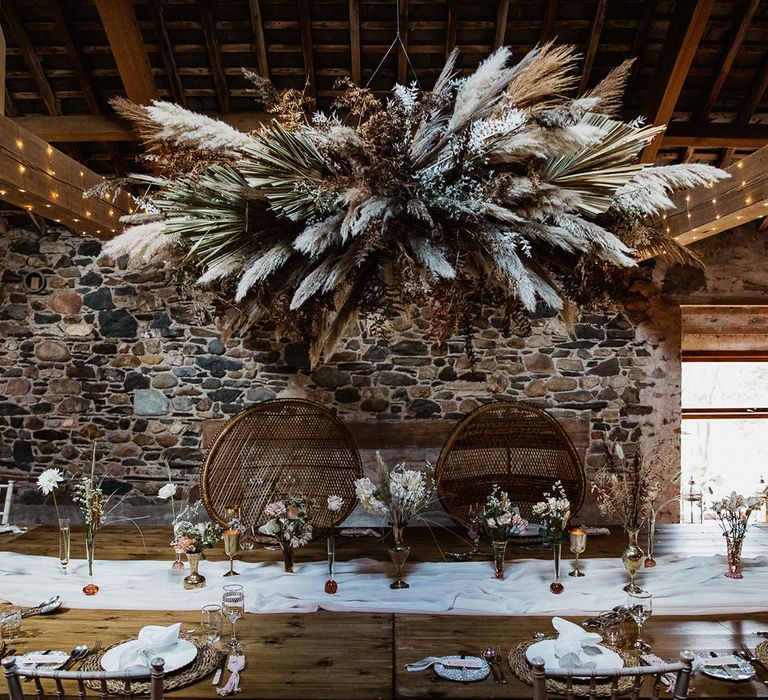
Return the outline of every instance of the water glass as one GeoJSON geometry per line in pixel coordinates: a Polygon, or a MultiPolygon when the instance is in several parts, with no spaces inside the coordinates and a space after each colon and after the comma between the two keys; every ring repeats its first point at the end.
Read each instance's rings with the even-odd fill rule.
{"type": "Polygon", "coordinates": [[[0,639],[11,639],[18,635],[21,627],[22,617],[22,610],[17,608],[8,607],[0,610],[0,639]]]}
{"type": "Polygon", "coordinates": [[[220,605],[207,605],[202,608],[201,615],[201,627],[203,635],[207,642],[213,645],[217,643],[221,637],[223,621],[222,616],[222,609],[220,605]]]}
{"type": "Polygon", "coordinates": [[[653,610],[653,599],[650,593],[644,591],[636,594],[630,594],[627,600],[627,608],[630,615],[637,625],[637,639],[631,647],[637,651],[646,652],[650,650],[650,646],[642,640],[642,629],[643,625],[652,614],[653,610]]]}

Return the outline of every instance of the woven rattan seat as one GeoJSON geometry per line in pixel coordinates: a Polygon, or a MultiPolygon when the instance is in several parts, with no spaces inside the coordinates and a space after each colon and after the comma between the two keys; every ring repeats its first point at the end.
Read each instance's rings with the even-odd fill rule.
{"type": "Polygon", "coordinates": [[[344,499],[344,508],[337,516],[337,522],[345,518],[356,505],[354,480],[362,475],[360,455],[346,427],[325,407],[310,401],[295,399],[277,399],[252,406],[238,414],[223,427],[210,448],[200,475],[201,498],[211,517],[222,525],[226,525],[225,508],[239,507],[243,525],[258,527],[266,521],[263,512],[266,505],[277,498],[290,494],[302,494],[316,504],[311,517],[316,534],[331,525],[331,516],[326,506],[328,495],[338,495],[344,499]]]}
{"type": "Polygon", "coordinates": [[[437,467],[438,493],[444,509],[461,522],[466,522],[472,508],[484,503],[494,484],[498,484],[509,493],[513,503],[519,505],[522,517],[533,521],[532,505],[542,499],[542,494],[550,489],[555,481],[561,481],[572,505],[572,515],[578,511],[584,499],[585,479],[583,467],[570,439],[558,422],[542,409],[522,403],[497,402],[479,407],[460,422],[453,431],[442,450],[437,467]]]}

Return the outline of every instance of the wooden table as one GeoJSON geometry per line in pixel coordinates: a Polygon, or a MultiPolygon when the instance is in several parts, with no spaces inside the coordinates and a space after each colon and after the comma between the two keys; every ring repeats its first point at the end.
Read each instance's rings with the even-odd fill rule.
{"type": "MultiPolygon", "coordinates": [[[[247,644],[248,670],[243,674],[241,698],[314,700],[432,697],[529,698],[532,691],[507,669],[508,686],[497,685],[490,679],[474,684],[456,684],[438,679],[432,672],[406,673],[404,664],[427,656],[455,653],[477,653],[488,645],[500,645],[505,652],[537,631],[550,631],[550,619],[537,617],[482,617],[332,613],[321,611],[313,614],[247,615],[238,624],[238,636],[247,644]]],[[[199,624],[197,612],[70,610],[55,615],[24,620],[22,634],[13,644],[19,652],[50,648],[69,649],[79,643],[100,640],[106,646],[133,636],[145,624],[169,624],[180,620],[184,631],[199,624]]],[[[768,600],[765,613],[743,616],[699,616],[695,619],[656,616],[647,623],[644,635],[657,655],[674,661],[681,650],[731,652],[744,642],[753,647],[762,639],[750,633],[768,629],[768,600]]],[[[148,548],[145,552],[134,529],[111,527],[99,532],[96,557],[107,559],[170,558],[168,528],[143,528],[148,548]]],[[[723,546],[722,537],[710,526],[662,526],[657,539],[657,553],[713,553],[723,546]]],[[[693,697],[768,697],[767,686],[758,680],[740,684],[719,682],[699,674],[695,677],[693,697]]],[[[49,554],[56,551],[56,531],[38,527],[18,539],[0,536],[0,549],[32,554],[49,554]]],[[[341,560],[362,556],[387,557],[382,543],[370,538],[354,539],[340,538],[336,549],[341,560]]],[[[588,556],[617,556],[624,543],[620,532],[590,540],[588,556]]],[[[414,530],[408,533],[415,559],[439,559],[439,551],[429,535],[414,530]]],[[[210,678],[170,694],[169,697],[190,698],[215,697],[210,678]]],[[[768,542],[768,529],[758,527],[748,536],[745,556],[763,550],[768,542]]],[[[298,553],[299,561],[324,557],[323,542],[315,542],[298,553]]],[[[244,560],[279,560],[279,554],[259,548],[243,555],[244,560]]],[[[509,557],[550,556],[537,548],[511,547],[509,557]]],[[[79,533],[73,531],[73,557],[82,556],[79,533]]],[[[461,548],[454,540],[441,536],[441,547],[448,550],[461,548]]],[[[224,559],[221,551],[211,553],[211,559],[224,559]]],[[[633,640],[631,624],[625,631],[629,641],[633,640]]]]}

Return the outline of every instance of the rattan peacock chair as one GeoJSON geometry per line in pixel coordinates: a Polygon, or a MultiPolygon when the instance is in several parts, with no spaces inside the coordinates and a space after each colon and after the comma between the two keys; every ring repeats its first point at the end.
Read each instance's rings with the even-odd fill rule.
{"type": "Polygon", "coordinates": [[[534,521],[532,507],[557,480],[561,481],[572,505],[572,514],[576,513],[583,502],[585,491],[585,477],[582,464],[570,439],[560,424],[544,410],[522,403],[496,402],[479,407],[458,423],[441,451],[436,474],[439,497],[445,511],[465,524],[475,509],[484,503],[495,483],[508,492],[513,503],[519,506],[522,517],[534,521]]]}
{"type": "Polygon", "coordinates": [[[326,505],[328,495],[338,495],[344,499],[344,507],[335,517],[337,523],[347,517],[356,504],[354,480],[362,475],[361,459],[355,443],[344,424],[326,408],[311,401],[296,399],[277,399],[254,405],[242,411],[224,425],[211,446],[200,474],[201,498],[211,518],[226,526],[225,508],[239,508],[242,523],[245,528],[257,528],[266,522],[263,512],[266,505],[277,498],[290,494],[302,494],[318,506],[312,510],[311,518],[316,536],[333,523],[326,505]]]}

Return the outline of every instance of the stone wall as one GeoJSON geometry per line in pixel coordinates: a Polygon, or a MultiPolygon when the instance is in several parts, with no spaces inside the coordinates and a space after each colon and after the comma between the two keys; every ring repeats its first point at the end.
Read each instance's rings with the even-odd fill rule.
{"type": "MultiPolygon", "coordinates": [[[[636,283],[637,301],[624,313],[581,316],[572,339],[559,319],[544,316],[536,320],[530,338],[501,337],[501,322],[489,309],[476,343],[480,361],[471,369],[459,337],[437,346],[427,335],[423,315],[400,319],[388,340],[356,334],[345,339],[328,362],[310,371],[304,347],[276,337],[274,328],[266,326],[246,338],[223,339],[205,310],[186,298],[158,272],[126,270],[124,262],[103,257],[100,242],[54,228],[44,234],[14,228],[1,237],[2,302],[0,308],[0,476],[19,480],[24,517],[50,518],[50,509],[41,507],[32,483],[40,470],[55,466],[77,471],[88,463],[92,443],[89,431],[96,428],[98,464],[109,472],[108,488],[127,493],[125,504],[138,511],[151,505],[169,462],[176,479],[193,481],[204,457],[201,440],[204,421],[229,417],[248,405],[278,396],[302,396],[333,407],[345,421],[456,420],[480,404],[496,399],[525,400],[552,410],[557,418],[584,424],[582,452],[589,470],[602,463],[601,442],[604,436],[632,443],[640,437],[677,439],[679,428],[679,312],[665,306],[656,286],[677,287],[683,277],[659,267],[636,283]],[[26,292],[22,278],[32,269],[44,273],[48,287],[42,292],[26,292]]],[[[395,450],[387,457],[436,458],[439,449],[395,450]]]]}

